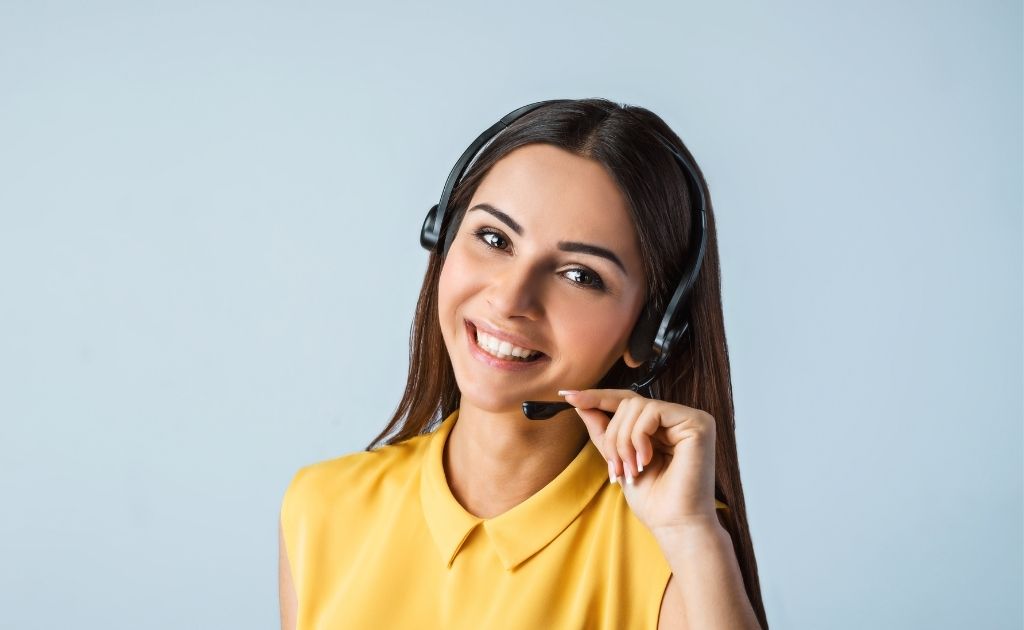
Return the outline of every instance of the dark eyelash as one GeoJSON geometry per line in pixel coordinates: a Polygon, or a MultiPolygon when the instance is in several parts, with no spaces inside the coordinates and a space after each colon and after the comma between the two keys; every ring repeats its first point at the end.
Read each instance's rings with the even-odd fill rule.
{"type": "Polygon", "coordinates": [[[485,235],[493,235],[497,236],[503,240],[507,241],[502,234],[497,231],[486,228],[481,228],[474,231],[474,235],[482,242],[488,247],[494,249],[502,249],[500,248],[496,248],[486,241],[483,237],[485,235]]]}
{"type": "MultiPolygon", "coordinates": [[[[585,268],[577,267],[565,271],[574,271],[589,275],[593,278],[593,282],[589,284],[568,280],[572,283],[579,287],[603,292],[606,288],[603,281],[597,273],[585,268]]],[[[493,249],[502,249],[493,246],[484,239],[484,235],[494,235],[500,238],[507,243],[507,239],[498,231],[487,228],[480,228],[473,232],[474,236],[488,248],[493,249]]]]}
{"type": "Polygon", "coordinates": [[[581,283],[571,280],[569,281],[584,288],[592,289],[600,291],[605,291],[605,286],[602,280],[596,273],[584,268],[572,268],[565,271],[574,271],[589,275],[593,278],[592,284],[587,284],[581,283]]]}

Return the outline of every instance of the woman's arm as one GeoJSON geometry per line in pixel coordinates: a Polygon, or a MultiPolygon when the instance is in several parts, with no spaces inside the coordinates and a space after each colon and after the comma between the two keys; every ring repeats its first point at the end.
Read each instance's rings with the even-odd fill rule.
{"type": "Polygon", "coordinates": [[[297,600],[292,578],[288,556],[281,526],[279,521],[279,593],[281,624],[281,630],[295,630],[296,626],[297,600]]]}
{"type": "Polygon", "coordinates": [[[708,524],[682,528],[657,538],[673,573],[664,597],[662,614],[659,619],[658,630],[673,630],[687,628],[699,628],[760,629],[760,625],[746,594],[742,577],[728,532],[718,524],[708,524]],[[688,606],[682,602],[694,602],[688,606]]]}

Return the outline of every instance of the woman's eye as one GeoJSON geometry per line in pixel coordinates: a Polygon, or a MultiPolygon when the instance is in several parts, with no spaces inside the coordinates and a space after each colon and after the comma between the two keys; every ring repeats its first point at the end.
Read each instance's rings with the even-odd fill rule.
{"type": "Polygon", "coordinates": [[[500,235],[498,233],[487,230],[479,230],[475,232],[476,236],[493,248],[500,249],[504,249],[507,245],[507,241],[500,235]]]}
{"type": "Polygon", "coordinates": [[[583,269],[570,269],[565,272],[570,280],[581,286],[588,288],[603,289],[604,285],[599,276],[583,269]]]}

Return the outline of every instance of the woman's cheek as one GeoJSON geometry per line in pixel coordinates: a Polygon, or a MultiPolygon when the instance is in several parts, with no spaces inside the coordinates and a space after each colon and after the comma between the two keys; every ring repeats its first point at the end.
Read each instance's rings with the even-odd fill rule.
{"type": "Polygon", "coordinates": [[[610,329],[615,326],[615,322],[610,320],[602,311],[605,310],[591,306],[587,308],[578,308],[571,318],[573,333],[577,338],[589,345],[600,345],[607,342],[610,329]]]}
{"type": "Polygon", "coordinates": [[[468,271],[472,266],[465,261],[462,252],[454,249],[446,259],[440,275],[438,288],[439,300],[445,302],[457,296],[461,287],[466,284],[468,271]]]}
{"type": "Polygon", "coordinates": [[[593,361],[600,363],[613,362],[620,352],[619,348],[630,331],[631,322],[626,313],[610,312],[603,309],[590,308],[580,312],[573,322],[570,334],[577,340],[573,343],[579,350],[579,355],[585,355],[593,361]]]}

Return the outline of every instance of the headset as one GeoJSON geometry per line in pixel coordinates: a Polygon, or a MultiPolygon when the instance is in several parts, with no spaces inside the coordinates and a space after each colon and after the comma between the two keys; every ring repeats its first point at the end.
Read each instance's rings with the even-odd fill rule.
{"type": "MultiPolygon", "coordinates": [[[[647,377],[632,384],[630,390],[652,398],[651,385],[663,371],[682,337],[691,328],[689,320],[681,316],[686,299],[697,279],[707,245],[706,222],[706,195],[698,177],[696,167],[657,131],[651,130],[680,166],[685,176],[690,197],[695,203],[690,241],[697,240],[697,247],[691,248],[684,270],[688,269],[675,289],[663,315],[659,319],[648,302],[630,336],[629,347],[631,355],[647,367],[647,377]]],[[[519,118],[547,104],[572,102],[571,98],[535,102],[518,108],[503,117],[479,135],[463,153],[453,167],[444,186],[439,203],[429,208],[421,229],[420,244],[429,251],[437,251],[443,231],[448,227],[444,221],[450,218],[448,205],[454,188],[461,180],[470,163],[482,147],[519,118]]],[[[524,415],[531,420],[546,420],[561,411],[573,407],[566,402],[524,401],[523,406],[524,415]]],[[[444,258],[454,237],[455,231],[449,228],[439,252],[444,258]]]]}

